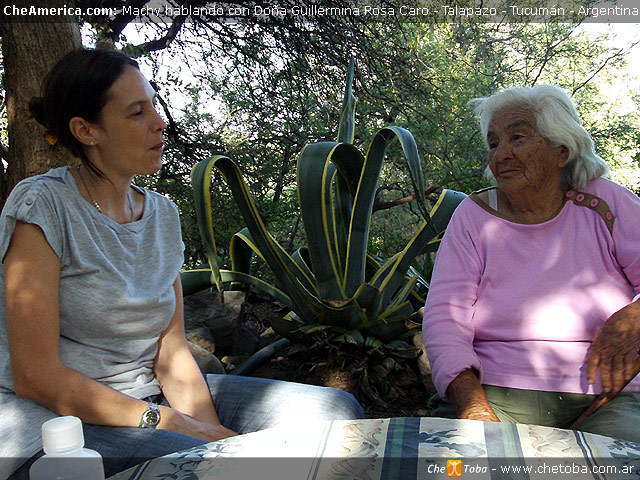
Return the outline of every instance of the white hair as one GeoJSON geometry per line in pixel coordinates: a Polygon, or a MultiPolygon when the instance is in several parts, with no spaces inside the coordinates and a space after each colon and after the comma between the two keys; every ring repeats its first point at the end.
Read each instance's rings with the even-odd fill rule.
{"type": "MultiPolygon", "coordinates": [[[[555,146],[565,146],[569,153],[566,166],[563,171],[564,179],[568,186],[583,189],[589,181],[607,174],[609,168],[607,164],[595,151],[592,137],[583,127],[575,105],[569,95],[560,87],[553,85],[537,85],[532,87],[521,86],[504,89],[490,96],[473,99],[469,103],[474,106],[479,118],[481,132],[486,146],[489,126],[493,116],[498,111],[511,107],[523,108],[532,113],[536,119],[538,132],[555,146]]],[[[495,186],[495,179],[488,166],[484,174],[495,186]]]]}

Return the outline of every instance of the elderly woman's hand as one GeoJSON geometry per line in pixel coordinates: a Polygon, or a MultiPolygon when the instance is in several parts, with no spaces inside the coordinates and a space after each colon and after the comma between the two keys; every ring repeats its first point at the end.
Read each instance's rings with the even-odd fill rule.
{"type": "Polygon", "coordinates": [[[640,301],[636,301],[616,312],[608,319],[598,332],[592,344],[587,360],[587,377],[590,384],[596,383],[598,369],[599,369],[603,389],[606,393],[619,391],[624,387],[625,383],[632,379],[634,366],[637,359],[640,343],[640,301]]]}

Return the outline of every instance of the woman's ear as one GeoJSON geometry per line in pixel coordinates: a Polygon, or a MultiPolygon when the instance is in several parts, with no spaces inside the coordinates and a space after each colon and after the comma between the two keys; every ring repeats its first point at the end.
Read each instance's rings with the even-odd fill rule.
{"type": "Polygon", "coordinates": [[[77,140],[83,144],[88,146],[92,146],[96,144],[96,139],[94,135],[94,129],[92,124],[88,122],[84,119],[80,117],[72,117],[69,122],[69,128],[71,132],[77,140]]]}
{"type": "Polygon", "coordinates": [[[567,165],[568,161],[569,154],[569,150],[566,146],[562,145],[561,145],[557,147],[559,154],[559,165],[560,167],[564,167],[567,165]]]}

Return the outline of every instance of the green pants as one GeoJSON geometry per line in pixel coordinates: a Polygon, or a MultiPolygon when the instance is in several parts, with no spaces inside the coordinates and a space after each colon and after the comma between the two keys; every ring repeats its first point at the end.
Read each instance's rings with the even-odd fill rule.
{"type": "MultiPolygon", "coordinates": [[[[595,395],[527,390],[483,385],[487,397],[498,418],[504,422],[542,425],[566,429],[595,399],[595,395]]],[[[640,393],[621,393],[611,402],[598,410],[582,423],[580,430],[588,432],[640,443],[640,393]]],[[[456,411],[452,404],[444,401],[436,393],[429,402],[433,409],[431,415],[436,417],[457,418],[456,411]]]]}

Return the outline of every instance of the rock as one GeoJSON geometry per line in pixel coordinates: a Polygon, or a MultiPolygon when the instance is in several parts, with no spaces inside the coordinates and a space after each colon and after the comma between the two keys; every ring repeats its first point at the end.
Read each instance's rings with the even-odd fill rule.
{"type": "Polygon", "coordinates": [[[200,346],[190,342],[188,342],[189,348],[200,370],[204,374],[225,374],[226,372],[223,365],[214,354],[205,349],[200,346]]]}
{"type": "Polygon", "coordinates": [[[219,294],[212,292],[206,292],[196,295],[185,297],[184,304],[185,327],[187,331],[191,332],[201,327],[206,327],[215,340],[216,353],[220,356],[234,354],[237,345],[246,293],[237,291],[224,292],[224,304],[221,304],[219,294]]]}
{"type": "Polygon", "coordinates": [[[209,329],[203,326],[204,327],[199,327],[189,331],[185,334],[188,341],[205,349],[211,353],[215,353],[215,340],[209,329]]]}
{"type": "Polygon", "coordinates": [[[235,355],[250,355],[258,351],[266,342],[257,333],[253,328],[251,328],[246,325],[241,325],[236,346],[235,355]]]}
{"type": "Polygon", "coordinates": [[[436,389],[433,383],[432,376],[432,371],[423,342],[422,332],[415,334],[412,340],[414,346],[422,351],[421,355],[416,359],[420,373],[421,379],[428,393],[435,393],[436,389]]]}

